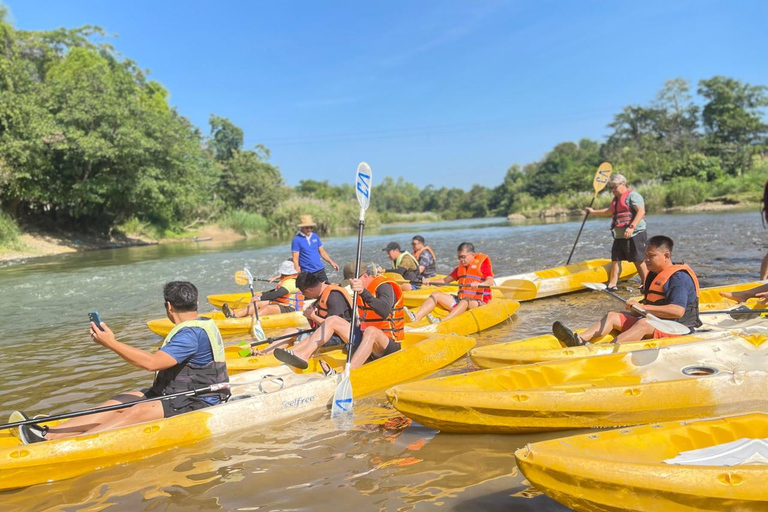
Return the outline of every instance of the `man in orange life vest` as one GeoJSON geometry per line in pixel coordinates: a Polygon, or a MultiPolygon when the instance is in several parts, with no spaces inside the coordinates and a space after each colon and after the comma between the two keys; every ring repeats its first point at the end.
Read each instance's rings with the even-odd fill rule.
{"type": "MultiPolygon", "coordinates": [[[[398,351],[404,335],[404,310],[402,292],[397,282],[382,276],[375,277],[373,269],[364,269],[359,279],[350,278],[349,283],[352,290],[358,292],[358,300],[357,305],[360,324],[355,327],[353,334],[351,368],[358,368],[368,361],[377,359],[398,351]]],[[[307,338],[295,345],[292,351],[278,348],[274,350],[275,357],[282,362],[301,369],[307,368],[309,358],[320,348],[335,336],[349,344],[350,320],[341,316],[326,316],[319,328],[307,338]]],[[[302,277],[302,272],[297,280],[306,297],[313,298],[317,291],[317,286],[308,286],[302,277]]],[[[352,305],[349,296],[345,294],[351,310],[352,305]]],[[[323,306],[316,303],[319,312],[323,306]]],[[[317,302],[322,302],[322,294],[317,302]]],[[[324,285],[329,288],[337,285],[324,285]]]]}
{"type": "Polygon", "coordinates": [[[553,332],[558,339],[568,346],[579,346],[587,343],[596,336],[603,336],[615,329],[622,333],[614,341],[619,342],[638,341],[647,337],[657,338],[674,336],[655,329],[643,318],[631,310],[632,305],[638,305],[646,311],[660,318],[674,320],[693,330],[702,325],[699,316],[699,283],[694,271],[686,264],[674,264],[671,259],[673,241],[665,236],[654,236],[648,242],[645,254],[645,262],[649,271],[645,284],[645,298],[639,303],[631,299],[627,301],[627,309],[632,312],[610,312],[601,320],[591,326],[578,336],[560,322],[556,321],[553,325],[553,332]]]}
{"type": "Polygon", "coordinates": [[[425,280],[424,284],[447,284],[457,280],[459,284],[457,295],[440,292],[433,292],[420,307],[411,320],[419,321],[430,313],[439,305],[450,311],[443,321],[452,318],[463,312],[483,305],[490,301],[492,296],[491,290],[487,286],[494,286],[492,264],[488,256],[481,253],[475,253],[474,245],[468,242],[464,242],[458,246],[457,253],[459,264],[449,275],[442,279],[435,279],[425,280]]]}
{"type": "Polygon", "coordinates": [[[259,316],[278,314],[303,310],[304,296],[296,286],[296,278],[298,274],[293,262],[285,259],[281,264],[278,271],[279,276],[270,280],[279,280],[273,289],[258,293],[245,308],[231,310],[228,304],[223,304],[222,310],[227,318],[238,318],[250,316],[252,307],[257,307],[259,316]]]}
{"type": "Polygon", "coordinates": [[[641,283],[645,282],[648,271],[644,261],[646,238],[645,206],[642,196],[637,192],[627,188],[626,178],[620,174],[614,174],[609,180],[608,186],[615,196],[608,208],[600,209],[586,208],[586,212],[599,216],[612,216],[611,228],[614,239],[611,254],[612,261],[608,285],[609,290],[615,291],[620,274],[622,261],[629,261],[635,263],[641,283]]]}

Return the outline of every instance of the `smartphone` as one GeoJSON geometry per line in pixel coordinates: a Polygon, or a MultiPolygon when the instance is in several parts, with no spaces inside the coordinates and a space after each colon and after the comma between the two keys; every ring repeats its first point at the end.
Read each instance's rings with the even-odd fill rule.
{"type": "Polygon", "coordinates": [[[104,330],[101,326],[101,320],[98,312],[97,311],[93,311],[88,314],[91,322],[95,323],[97,327],[98,328],[102,331],[105,331],[104,330]]]}

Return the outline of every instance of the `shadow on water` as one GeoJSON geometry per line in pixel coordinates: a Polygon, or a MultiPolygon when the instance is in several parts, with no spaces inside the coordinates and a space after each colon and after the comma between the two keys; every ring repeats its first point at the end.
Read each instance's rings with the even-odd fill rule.
{"type": "MultiPolygon", "coordinates": [[[[379,392],[356,404],[357,423],[351,432],[338,432],[324,410],[287,424],[247,429],[247,418],[241,433],[70,480],[0,494],[0,510],[109,510],[124,511],[181,510],[380,510],[420,510],[440,504],[446,510],[532,510],[558,512],[567,509],[531,491],[515,467],[513,451],[535,440],[569,433],[534,436],[477,436],[443,435],[403,420],[379,392]]],[[[0,419],[19,408],[32,414],[70,411],[99,403],[120,390],[145,388],[152,378],[89,340],[87,312],[96,309],[121,340],[146,350],[158,346],[161,340],[147,329],[145,321],[164,316],[161,293],[164,281],[189,278],[199,286],[201,310],[209,310],[206,294],[243,291],[232,279],[235,270],[247,265],[259,276],[269,276],[290,253],[287,240],[254,239],[222,244],[178,244],[91,252],[47,258],[0,268],[0,397],[0,419]]],[[[406,247],[413,235],[422,234],[440,258],[438,272],[450,272],[457,244],[467,240],[491,256],[497,276],[554,266],[566,259],[581,219],[558,223],[508,224],[503,218],[440,223],[397,225],[365,233],[364,260],[386,263],[382,248],[391,240],[406,247]]],[[[701,276],[702,287],[757,279],[765,235],[753,212],[748,213],[649,216],[650,234],[670,234],[676,242],[675,259],[688,262],[701,276]]],[[[477,336],[478,347],[548,332],[554,319],[579,327],[616,305],[602,294],[585,292],[523,304],[513,319],[477,336]]],[[[588,221],[574,257],[578,260],[607,256],[611,240],[606,220],[588,221]]],[[[340,265],[354,257],[356,236],[323,237],[326,249],[340,265]]],[[[476,369],[466,356],[436,374],[447,375],[476,369]]],[[[621,295],[637,294],[637,283],[622,284],[621,295]]],[[[337,272],[328,273],[333,281],[342,278],[337,272]]]]}

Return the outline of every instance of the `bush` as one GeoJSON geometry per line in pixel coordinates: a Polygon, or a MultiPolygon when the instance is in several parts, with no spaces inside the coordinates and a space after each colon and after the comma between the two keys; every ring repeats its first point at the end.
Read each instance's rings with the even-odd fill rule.
{"type": "Polygon", "coordinates": [[[250,236],[269,233],[271,228],[269,220],[260,214],[238,209],[229,212],[222,217],[218,223],[221,227],[229,228],[245,236],[250,236]]]}
{"type": "Polygon", "coordinates": [[[646,210],[648,212],[660,211],[667,207],[667,187],[657,182],[651,182],[640,186],[635,190],[643,197],[646,210]]]}
{"type": "Polygon", "coordinates": [[[4,248],[12,250],[24,250],[26,247],[22,240],[20,231],[16,223],[10,217],[3,213],[0,213],[0,248],[4,248]]]}
{"type": "MultiPolygon", "coordinates": [[[[359,212],[359,205],[355,200],[333,201],[310,198],[292,197],[282,202],[272,216],[272,230],[277,235],[288,235],[296,231],[300,216],[304,214],[311,214],[317,226],[316,231],[321,234],[333,233],[337,231],[356,228],[358,224],[359,212]]],[[[365,222],[367,227],[376,227],[380,225],[380,216],[370,208],[366,213],[365,222]]]]}
{"type": "Polygon", "coordinates": [[[692,178],[674,180],[667,188],[667,193],[666,202],[669,207],[678,206],[687,206],[699,204],[705,200],[708,196],[708,185],[692,178]]]}

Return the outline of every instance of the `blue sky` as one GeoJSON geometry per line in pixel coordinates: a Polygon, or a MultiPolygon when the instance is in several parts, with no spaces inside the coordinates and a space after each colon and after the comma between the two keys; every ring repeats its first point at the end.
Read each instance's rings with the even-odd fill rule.
{"type": "Polygon", "coordinates": [[[230,1],[214,3],[193,1],[5,0],[16,28],[34,30],[95,24],[120,37],[111,41],[122,54],[134,60],[170,91],[172,104],[207,133],[210,113],[227,117],[244,129],[246,146],[262,143],[272,150],[272,163],[279,166],[288,185],[303,179],[351,181],[358,161],[369,161],[376,182],[384,176],[403,177],[423,187],[428,184],[467,187],[475,183],[496,186],[510,165],[538,160],[558,142],[590,137],[602,140],[608,133],[606,126],[624,105],[649,103],[666,79],[680,76],[693,82],[720,74],[768,86],[768,30],[768,2],[762,1],[446,1],[230,1]]]}

